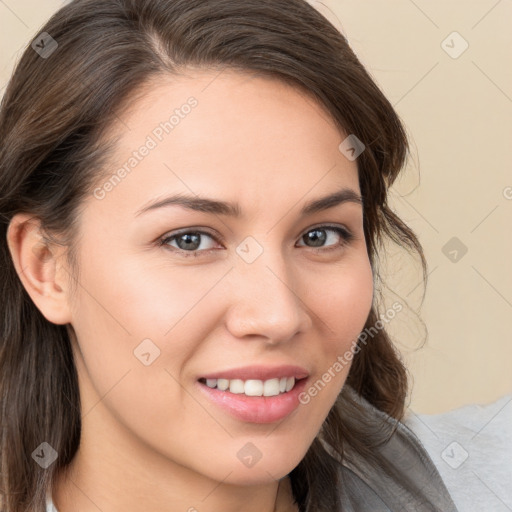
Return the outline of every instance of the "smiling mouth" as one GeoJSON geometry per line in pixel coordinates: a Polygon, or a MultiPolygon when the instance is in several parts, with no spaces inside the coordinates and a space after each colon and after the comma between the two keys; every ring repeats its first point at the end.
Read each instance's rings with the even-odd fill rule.
{"type": "Polygon", "coordinates": [[[240,380],[242,379],[212,379],[200,378],[199,382],[204,385],[216,390],[221,391],[235,395],[240,395],[250,397],[272,397],[287,394],[296,387],[297,383],[307,378],[297,379],[293,377],[283,377],[279,378],[268,379],[264,381],[256,379],[240,380]]]}

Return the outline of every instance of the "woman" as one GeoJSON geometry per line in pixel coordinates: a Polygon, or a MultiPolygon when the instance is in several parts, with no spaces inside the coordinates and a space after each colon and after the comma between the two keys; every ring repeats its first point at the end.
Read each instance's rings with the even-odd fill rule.
{"type": "Polygon", "coordinates": [[[6,90],[0,115],[0,163],[2,228],[2,342],[1,349],[2,427],[1,462],[3,511],[152,511],[456,511],[439,474],[419,441],[401,422],[407,390],[406,372],[384,328],[403,306],[398,300],[388,312],[380,311],[377,249],[386,237],[419,253],[425,271],[425,259],[415,234],[386,206],[387,191],[405,164],[408,148],[405,131],[396,113],[352,52],[343,35],[303,0],[74,0],[53,16],[23,55],[6,90]]]}

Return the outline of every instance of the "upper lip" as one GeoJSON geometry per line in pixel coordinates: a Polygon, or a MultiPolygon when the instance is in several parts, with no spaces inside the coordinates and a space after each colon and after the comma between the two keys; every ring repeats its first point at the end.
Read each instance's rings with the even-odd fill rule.
{"type": "Polygon", "coordinates": [[[304,368],[299,366],[284,364],[285,365],[270,366],[256,365],[222,370],[201,376],[200,378],[209,379],[217,379],[222,378],[230,380],[235,379],[247,380],[252,379],[265,381],[273,378],[292,377],[298,380],[309,376],[309,372],[304,368]]]}

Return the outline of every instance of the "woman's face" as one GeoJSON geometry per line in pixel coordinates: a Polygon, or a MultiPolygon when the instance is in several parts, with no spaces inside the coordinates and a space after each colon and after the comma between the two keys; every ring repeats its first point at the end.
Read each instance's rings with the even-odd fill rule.
{"type": "MultiPolygon", "coordinates": [[[[69,299],[71,323],[76,334],[75,350],[82,400],[82,448],[112,446],[130,462],[152,461],[152,467],[178,475],[194,475],[238,485],[269,482],[287,475],[303,458],[342,388],[351,364],[343,357],[363,328],[372,304],[373,281],[363,230],[363,206],[355,200],[325,202],[307,211],[306,206],[345,188],[360,196],[356,161],[347,158],[338,148],[347,135],[339,132],[324,110],[310,98],[282,82],[226,71],[222,73],[201,71],[185,78],[161,80],[122,114],[114,132],[121,136],[112,165],[85,203],[79,219],[79,285],[75,297],[69,299]],[[264,389],[276,393],[275,379],[294,375],[293,369],[273,369],[282,365],[295,365],[308,376],[287,394],[265,398],[213,389],[199,379],[216,374],[226,377],[236,368],[250,380],[272,380],[264,389]],[[193,200],[192,207],[169,202],[156,208],[150,206],[176,195],[193,200]],[[269,370],[266,374],[244,373],[250,365],[269,370]],[[345,242],[346,230],[353,238],[345,242]]],[[[258,393],[258,381],[243,386],[244,391],[258,393]]]]}

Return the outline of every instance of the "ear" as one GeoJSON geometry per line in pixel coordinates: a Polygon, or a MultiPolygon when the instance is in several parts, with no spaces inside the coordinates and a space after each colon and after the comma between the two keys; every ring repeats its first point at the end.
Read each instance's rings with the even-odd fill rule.
{"type": "Polygon", "coordinates": [[[55,324],[67,324],[71,322],[68,293],[69,271],[63,265],[63,247],[50,244],[44,237],[40,228],[40,220],[28,214],[15,214],[9,225],[7,233],[7,241],[16,271],[24,287],[36,306],[47,320],[55,324]]]}

